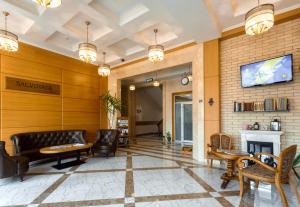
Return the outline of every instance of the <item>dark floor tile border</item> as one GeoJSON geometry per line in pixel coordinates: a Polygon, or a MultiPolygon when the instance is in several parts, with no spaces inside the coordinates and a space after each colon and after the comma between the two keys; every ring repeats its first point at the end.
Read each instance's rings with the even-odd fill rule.
{"type": "Polygon", "coordinates": [[[34,200],[30,203],[33,204],[39,204],[43,202],[47,197],[59,187],[59,185],[63,183],[71,174],[65,174],[63,175],[49,187],[43,192],[34,200]]]}
{"type": "Polygon", "coordinates": [[[135,207],[135,203],[127,203],[129,204],[124,204],[124,207],[135,207]]]}
{"type": "MultiPolygon", "coordinates": [[[[63,175],[49,187],[43,192],[34,200],[30,203],[33,204],[37,204],[41,203],[53,192],[71,175],[72,174],[65,174],[63,175]]],[[[74,166],[68,171],[70,172],[75,171],[78,167],[79,169],[79,164],[78,166],[74,166]]]]}
{"type": "Polygon", "coordinates": [[[66,173],[67,172],[30,172],[26,174],[26,176],[30,176],[45,175],[54,175],[61,174],[62,175],[66,173]]]}
{"type": "Polygon", "coordinates": [[[188,173],[186,174],[188,174],[199,184],[207,191],[210,192],[216,192],[216,190],[208,184],[201,178],[195,173],[190,169],[188,168],[183,169],[186,170],[184,171],[188,173]]]}
{"type": "Polygon", "coordinates": [[[222,197],[215,197],[216,200],[224,207],[234,207],[226,198],[222,197]]]}
{"type": "Polygon", "coordinates": [[[155,170],[164,170],[177,169],[181,169],[181,167],[175,166],[173,167],[156,167],[142,168],[133,168],[134,171],[140,171],[155,170]]]}
{"type": "Polygon", "coordinates": [[[48,203],[44,203],[39,205],[39,207],[75,207],[90,206],[105,205],[122,204],[124,203],[124,198],[116,198],[114,199],[104,199],[94,200],[78,201],[66,202],[48,203]]]}
{"type": "Polygon", "coordinates": [[[84,171],[86,170],[78,171],[74,171],[74,174],[90,173],[94,173],[109,172],[119,172],[126,171],[126,169],[107,169],[105,170],[92,170],[84,171]]]}
{"type": "Polygon", "coordinates": [[[132,163],[132,156],[131,152],[127,152],[127,154],[126,169],[125,186],[125,197],[133,197],[134,195],[134,182],[133,178],[132,163]]]}
{"type": "Polygon", "coordinates": [[[165,147],[164,145],[158,146],[154,146],[148,145],[150,146],[146,145],[134,144],[129,146],[133,147],[131,146],[136,147],[140,147],[148,149],[163,151],[171,153],[175,153],[180,154],[181,150],[172,148],[165,147]]]}
{"type": "Polygon", "coordinates": [[[194,199],[204,198],[208,198],[213,197],[207,192],[203,193],[199,193],[181,194],[166,195],[148,196],[136,197],[135,200],[136,204],[138,202],[147,202],[162,201],[177,200],[194,199]]]}
{"type": "Polygon", "coordinates": [[[224,197],[229,196],[239,196],[239,193],[241,192],[237,191],[219,191],[218,193],[224,197]]]}
{"type": "Polygon", "coordinates": [[[193,159],[191,157],[187,157],[180,155],[182,154],[172,153],[167,153],[162,151],[149,149],[146,149],[142,147],[134,147],[130,146],[129,149],[137,150],[141,150],[145,152],[153,153],[162,155],[166,156],[166,155],[168,156],[180,158],[191,160],[193,159]]]}
{"type": "MultiPolygon", "coordinates": [[[[121,149],[124,150],[126,152],[130,152],[138,154],[145,156],[153,157],[156,158],[168,160],[173,161],[180,161],[175,159],[174,159],[160,156],[148,154],[145,154],[141,152],[133,150],[134,149],[121,149]]],[[[183,163],[191,165],[195,164],[195,162],[194,164],[192,159],[190,163],[190,161],[185,161],[179,160],[183,163]]],[[[197,164],[200,165],[202,164],[197,164]]]]}

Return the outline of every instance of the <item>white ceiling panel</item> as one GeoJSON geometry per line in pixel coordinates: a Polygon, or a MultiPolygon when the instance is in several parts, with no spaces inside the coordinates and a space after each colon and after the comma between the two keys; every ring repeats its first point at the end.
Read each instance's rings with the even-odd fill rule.
{"type": "MultiPolygon", "coordinates": [[[[31,0],[0,0],[0,7],[2,11],[7,11],[11,13],[8,19],[8,29],[18,35],[21,41],[78,59],[78,43],[85,41],[86,31],[85,21],[91,22],[89,39],[98,47],[98,61],[101,62],[103,50],[107,52],[107,62],[114,66],[123,63],[120,59],[125,59],[125,62],[146,56],[148,46],[154,43],[154,36],[153,29],[158,28],[158,43],[164,45],[167,50],[190,42],[201,42],[216,38],[220,36],[221,32],[237,26],[243,25],[245,13],[257,4],[257,0],[63,0],[61,7],[50,9],[46,9],[37,5],[31,0]]],[[[300,0],[261,0],[262,3],[275,3],[275,12],[279,13],[300,7],[300,0]]],[[[0,23],[3,29],[4,21],[4,17],[0,23]]]]}

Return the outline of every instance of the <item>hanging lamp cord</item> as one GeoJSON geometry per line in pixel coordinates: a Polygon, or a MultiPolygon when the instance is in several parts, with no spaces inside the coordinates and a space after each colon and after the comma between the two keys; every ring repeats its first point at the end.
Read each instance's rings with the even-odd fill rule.
{"type": "Polygon", "coordinates": [[[103,52],[103,64],[105,64],[105,58],[106,52],[103,52]]]}
{"type": "Polygon", "coordinates": [[[89,32],[88,34],[89,30],[88,32],[89,27],[88,29],[89,23],[88,22],[86,23],[87,27],[87,39],[86,37],[87,41],[88,44],[88,38],[89,32]]]}
{"type": "Polygon", "coordinates": [[[4,20],[5,33],[7,36],[7,31],[8,33],[7,28],[7,16],[10,14],[7,12],[3,12],[4,16],[4,18],[5,22],[4,20]]]}
{"type": "Polygon", "coordinates": [[[154,29],[155,37],[155,43],[157,46],[157,35],[158,29],[154,29]]]}

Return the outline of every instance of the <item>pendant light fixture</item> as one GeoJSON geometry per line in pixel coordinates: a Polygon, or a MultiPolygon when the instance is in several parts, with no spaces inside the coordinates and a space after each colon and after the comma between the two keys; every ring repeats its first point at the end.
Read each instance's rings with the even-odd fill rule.
{"type": "Polygon", "coordinates": [[[88,21],[85,22],[85,23],[87,27],[87,35],[86,42],[82,43],[79,44],[79,56],[80,60],[81,60],[87,63],[92,63],[96,61],[97,57],[97,47],[94,45],[88,42],[89,41],[88,36],[89,38],[89,31],[88,29],[90,24],[92,24],[88,21]]]}
{"type": "Polygon", "coordinates": [[[7,30],[7,18],[9,15],[9,13],[5,11],[4,10],[3,14],[5,18],[5,28],[4,30],[0,30],[0,50],[3,50],[9,52],[14,52],[18,51],[18,36],[12,33],[7,30]]]}
{"type": "Polygon", "coordinates": [[[157,72],[156,74],[156,78],[154,82],[153,83],[154,88],[155,87],[159,87],[160,85],[160,83],[157,79],[157,72]]]}
{"type": "Polygon", "coordinates": [[[129,87],[130,92],[131,91],[134,91],[136,89],[135,85],[131,84],[129,87]]]}
{"type": "Polygon", "coordinates": [[[164,59],[164,47],[161,45],[157,44],[157,37],[158,29],[154,29],[155,37],[155,45],[153,45],[149,46],[148,51],[148,57],[149,61],[154,62],[152,63],[163,61],[164,59]]]}
{"type": "Polygon", "coordinates": [[[31,0],[34,2],[40,5],[41,6],[48,8],[54,8],[60,6],[62,2],[62,0],[31,0]]]}
{"type": "Polygon", "coordinates": [[[106,64],[105,63],[105,57],[106,53],[104,51],[103,53],[103,61],[101,65],[99,66],[98,70],[98,74],[101,76],[105,77],[110,75],[110,70],[111,72],[110,68],[110,65],[106,64]]]}
{"type": "Polygon", "coordinates": [[[273,27],[274,23],[274,5],[272,4],[260,4],[260,1],[258,0],[258,6],[248,11],[245,17],[245,30],[246,34],[251,35],[256,35],[261,34],[267,31],[273,27]]]}

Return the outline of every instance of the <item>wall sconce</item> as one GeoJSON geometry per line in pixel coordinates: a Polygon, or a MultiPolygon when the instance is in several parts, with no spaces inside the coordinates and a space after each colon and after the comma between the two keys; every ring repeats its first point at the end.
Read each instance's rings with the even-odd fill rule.
{"type": "Polygon", "coordinates": [[[209,98],[208,104],[211,106],[215,103],[214,102],[213,98],[209,98]]]}

